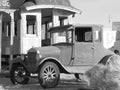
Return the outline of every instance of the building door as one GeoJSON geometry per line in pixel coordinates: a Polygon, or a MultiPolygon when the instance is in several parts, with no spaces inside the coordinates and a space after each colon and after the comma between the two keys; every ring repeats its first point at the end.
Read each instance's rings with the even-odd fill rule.
{"type": "Polygon", "coordinates": [[[22,26],[21,31],[21,52],[22,54],[26,54],[30,48],[35,47],[40,47],[41,45],[41,16],[40,15],[35,13],[36,14],[33,13],[31,14],[27,13],[29,14],[25,14],[22,16],[23,22],[22,20],[22,24],[21,28],[22,26]]]}

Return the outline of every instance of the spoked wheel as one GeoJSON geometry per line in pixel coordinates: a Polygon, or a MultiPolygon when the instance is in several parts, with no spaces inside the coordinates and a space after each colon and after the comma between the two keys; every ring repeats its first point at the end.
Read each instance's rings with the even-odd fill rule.
{"type": "Polygon", "coordinates": [[[14,65],[11,69],[10,74],[10,78],[12,83],[15,84],[27,84],[29,80],[28,73],[26,69],[21,65],[14,65]]]}
{"type": "Polygon", "coordinates": [[[58,67],[55,63],[51,62],[46,62],[46,64],[45,62],[39,70],[38,73],[38,78],[40,83],[43,88],[51,88],[55,87],[58,83],[60,76],[60,72],[58,67]]]}

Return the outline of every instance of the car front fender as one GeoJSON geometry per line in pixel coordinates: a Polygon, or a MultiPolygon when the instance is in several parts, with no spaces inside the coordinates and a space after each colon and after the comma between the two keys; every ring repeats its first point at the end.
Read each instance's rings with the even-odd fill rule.
{"type": "Polygon", "coordinates": [[[49,62],[54,62],[59,68],[61,73],[69,73],[64,66],[57,58],[52,57],[49,57],[42,59],[40,63],[39,62],[39,66],[41,66],[46,62],[51,61],[49,62]]]}
{"type": "Polygon", "coordinates": [[[23,65],[27,70],[26,66],[27,66],[24,59],[24,61],[20,58],[22,57],[18,57],[16,58],[12,60],[11,59],[10,66],[10,71],[12,67],[12,66],[18,64],[23,65]]]}

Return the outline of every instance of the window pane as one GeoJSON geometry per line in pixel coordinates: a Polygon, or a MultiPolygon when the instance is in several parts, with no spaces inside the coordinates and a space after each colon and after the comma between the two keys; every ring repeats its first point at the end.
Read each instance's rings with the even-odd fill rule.
{"type": "Polygon", "coordinates": [[[37,34],[37,29],[36,26],[37,28],[36,20],[36,16],[28,15],[27,16],[27,34],[37,34]]]}
{"type": "Polygon", "coordinates": [[[92,41],[92,32],[86,32],[85,35],[85,41],[90,42],[88,41],[92,41]]]}
{"type": "Polygon", "coordinates": [[[76,28],[75,31],[75,40],[78,42],[92,42],[92,28],[90,27],[78,27],[80,28],[76,28]]]}
{"type": "Polygon", "coordinates": [[[71,43],[72,41],[72,31],[68,30],[63,31],[54,32],[51,34],[52,38],[51,37],[52,41],[53,44],[58,43],[71,43]]]}

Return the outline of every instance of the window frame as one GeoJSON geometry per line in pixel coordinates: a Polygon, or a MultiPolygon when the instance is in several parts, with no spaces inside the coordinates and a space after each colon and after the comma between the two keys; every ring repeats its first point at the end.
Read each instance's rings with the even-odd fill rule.
{"type": "Polygon", "coordinates": [[[37,36],[38,35],[38,30],[37,30],[37,16],[36,15],[26,15],[26,36],[37,36]],[[33,22],[31,22],[32,20],[30,20],[28,21],[27,16],[29,16],[35,18],[35,20],[33,22]],[[32,26],[32,33],[30,33],[30,31],[29,31],[29,26],[32,26]],[[33,24],[29,24],[29,23],[33,23],[33,24]],[[34,22],[34,23],[33,22],[34,22]]]}
{"type": "MultiPolygon", "coordinates": [[[[95,40],[93,40],[93,32],[92,27],[79,27],[75,27],[74,33],[75,37],[74,36],[75,40],[74,38],[75,42],[86,42],[84,43],[88,42],[92,42],[91,43],[95,40]],[[88,28],[89,29],[90,28],[90,30],[83,30],[85,31],[81,30],[82,33],[84,33],[83,37],[84,36],[82,39],[84,39],[84,40],[78,41],[80,40],[76,40],[76,31],[79,31],[77,30],[75,29],[82,29],[83,28],[88,28]],[[89,41],[85,41],[85,37],[85,32],[91,32],[91,40],[89,41]]],[[[80,33],[81,32],[79,32],[79,33],[80,33]]]]}

